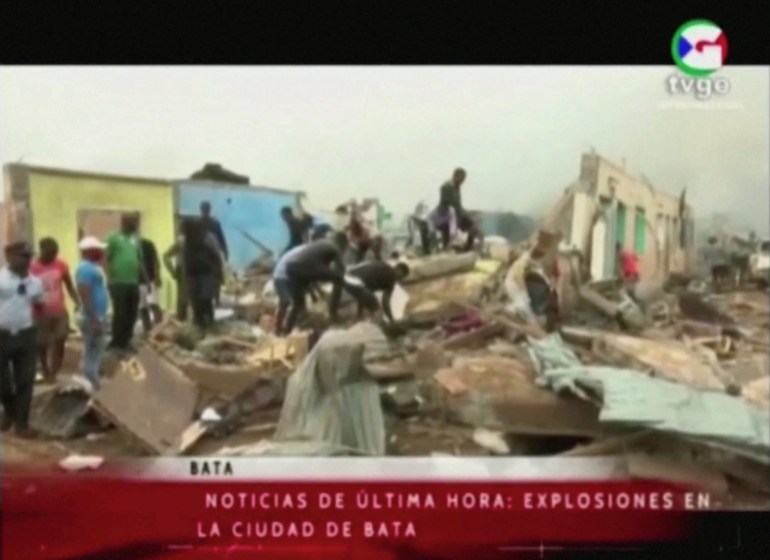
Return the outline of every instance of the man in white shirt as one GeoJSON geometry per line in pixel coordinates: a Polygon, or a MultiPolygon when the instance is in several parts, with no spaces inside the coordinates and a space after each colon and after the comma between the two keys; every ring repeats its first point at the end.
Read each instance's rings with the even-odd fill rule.
{"type": "Polygon", "coordinates": [[[30,275],[29,270],[32,258],[32,250],[29,244],[22,242],[16,242],[5,247],[6,266],[0,268],[0,399],[4,412],[1,424],[3,432],[15,428],[16,436],[29,438],[33,436],[28,424],[36,372],[37,336],[33,315],[33,306],[43,305],[43,287],[40,279],[30,275]]]}
{"type": "Polygon", "coordinates": [[[292,302],[292,290],[290,281],[286,271],[287,264],[307,246],[307,244],[302,244],[291,249],[282,255],[276,264],[273,274],[273,284],[275,292],[278,298],[278,305],[275,318],[275,332],[280,335],[284,333],[283,325],[286,314],[292,302]]]}

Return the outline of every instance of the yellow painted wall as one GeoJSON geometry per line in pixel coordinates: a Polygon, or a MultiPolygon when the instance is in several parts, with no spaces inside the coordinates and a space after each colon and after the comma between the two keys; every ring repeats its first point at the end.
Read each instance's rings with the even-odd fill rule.
{"type": "MultiPolygon", "coordinates": [[[[137,211],[141,213],[142,235],[154,242],[160,257],[174,241],[174,214],[173,189],[170,183],[135,182],[113,178],[67,176],[31,171],[29,175],[30,198],[34,241],[36,245],[44,237],[54,237],[60,246],[60,255],[74,270],[79,260],[79,253],[77,249],[78,213],[79,209],[95,209],[137,211]]],[[[164,269],[163,285],[158,303],[165,309],[171,309],[175,298],[173,281],[164,269]]]]}

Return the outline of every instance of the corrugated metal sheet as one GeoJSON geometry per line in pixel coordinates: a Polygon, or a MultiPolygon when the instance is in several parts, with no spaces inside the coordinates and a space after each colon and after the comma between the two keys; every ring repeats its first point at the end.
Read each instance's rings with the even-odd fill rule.
{"type": "Polygon", "coordinates": [[[275,435],[275,441],[311,441],[354,449],[366,454],[378,456],[385,454],[385,429],[378,385],[368,374],[364,365],[364,353],[367,347],[374,346],[371,350],[377,353],[381,352],[385,337],[379,329],[372,324],[360,323],[348,330],[328,330],[321,338],[302,364],[289,379],[284,405],[275,435]]]}
{"type": "Polygon", "coordinates": [[[557,334],[539,341],[531,341],[531,355],[543,380],[556,391],[568,391],[585,398],[599,399],[602,403],[600,418],[602,424],[618,427],[641,427],[674,434],[750,457],[770,465],[770,414],[725,393],[695,389],[689,386],[649,376],[639,371],[611,367],[582,365],[576,355],[565,346],[557,334]]]}
{"type": "Polygon", "coordinates": [[[243,231],[269,248],[277,258],[288,243],[288,233],[287,228],[280,215],[281,207],[288,206],[298,209],[298,193],[255,187],[246,187],[217,183],[183,182],[177,184],[177,196],[178,212],[183,215],[198,215],[201,202],[210,201],[213,215],[220,221],[228,244],[230,265],[238,272],[245,270],[253,261],[262,256],[263,252],[241,232],[243,231]]]}

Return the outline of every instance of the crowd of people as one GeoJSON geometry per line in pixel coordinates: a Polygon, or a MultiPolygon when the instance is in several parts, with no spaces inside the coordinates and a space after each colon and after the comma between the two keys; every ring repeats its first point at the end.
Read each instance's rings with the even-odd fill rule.
{"type": "MultiPolygon", "coordinates": [[[[122,214],[119,229],[102,240],[86,234],[79,242],[80,259],[72,274],[69,263],[60,258],[58,242],[52,238],[40,239],[37,252],[24,241],[5,246],[6,264],[0,271],[0,390],[3,407],[2,430],[14,428],[19,436],[30,436],[29,414],[38,363],[44,382],[53,382],[63,366],[67,338],[72,328],[66,300],[68,296],[83,340],[83,375],[98,390],[103,353],[108,350],[123,358],[136,352],[134,338],[137,322],[148,332],[164,318],[158,296],[162,285],[161,262],[177,285],[176,317],[185,322],[191,309],[193,322],[204,331],[212,326],[227,268],[228,246],[221,224],[212,214],[210,203],[202,202],[199,216],[180,219],[180,237],[160,256],[153,241],[143,236],[139,213],[122,214]],[[111,312],[111,322],[108,329],[108,308],[111,312]]],[[[394,322],[391,299],[397,284],[409,275],[409,267],[394,256],[387,262],[383,258],[383,237],[363,218],[363,208],[352,201],[336,208],[334,224],[321,223],[305,211],[298,215],[289,206],[280,212],[288,230],[289,241],[274,267],[273,280],[278,302],[275,330],[280,335],[290,333],[306,310],[306,298],[319,299],[321,285],[330,283],[329,319],[336,323],[343,291],[356,301],[359,318],[366,315],[378,321],[394,322]],[[346,266],[345,254],[353,255],[346,266]]],[[[457,230],[466,234],[465,250],[472,248],[479,234],[474,221],[462,205],[460,190],[468,174],[460,168],[440,187],[438,204],[428,220],[417,221],[424,254],[449,247],[457,230]]]]}

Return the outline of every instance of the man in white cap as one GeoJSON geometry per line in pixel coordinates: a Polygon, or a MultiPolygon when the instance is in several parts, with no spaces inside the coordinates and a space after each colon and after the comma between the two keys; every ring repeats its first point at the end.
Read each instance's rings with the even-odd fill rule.
{"type": "Polygon", "coordinates": [[[82,239],[79,244],[81,255],[81,260],[76,270],[75,279],[80,298],[81,304],[78,322],[82,334],[84,347],[83,360],[84,375],[96,390],[100,387],[100,371],[105,342],[104,330],[108,306],[108,294],[104,275],[101,267],[105,256],[106,245],[96,238],[90,236],[82,239]]]}

